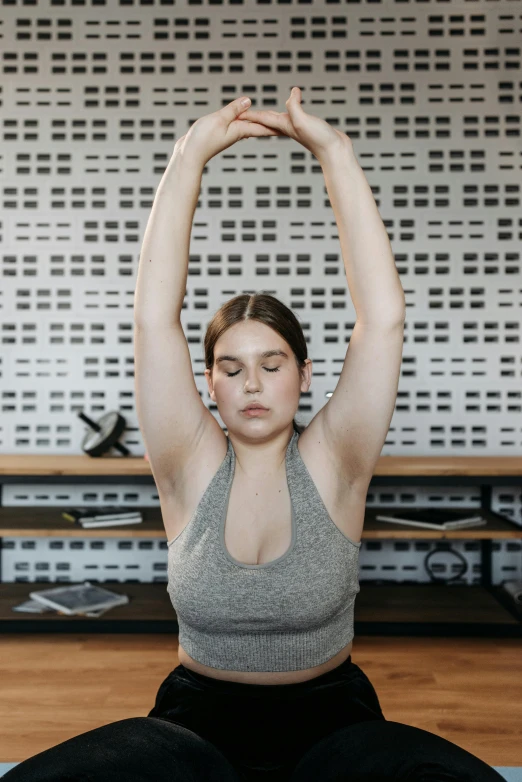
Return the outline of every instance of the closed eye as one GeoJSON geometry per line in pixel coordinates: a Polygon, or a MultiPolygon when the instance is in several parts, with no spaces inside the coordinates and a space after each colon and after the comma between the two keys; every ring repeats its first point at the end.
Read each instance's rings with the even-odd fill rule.
{"type": "MultiPolygon", "coordinates": [[[[279,367],[275,368],[269,369],[271,368],[264,368],[269,372],[275,372],[279,371],[279,367]]],[[[237,372],[231,373],[226,373],[228,377],[232,377],[238,374],[240,370],[235,371],[237,372]]]]}

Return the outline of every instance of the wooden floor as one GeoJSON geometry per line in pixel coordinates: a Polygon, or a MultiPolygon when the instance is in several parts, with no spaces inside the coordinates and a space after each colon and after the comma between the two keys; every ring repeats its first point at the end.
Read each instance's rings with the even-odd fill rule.
{"type": "MultiPolygon", "coordinates": [[[[111,722],[135,716],[144,716],[152,709],[159,684],[177,664],[178,635],[55,635],[13,635],[2,635],[0,642],[0,761],[20,761],[76,735],[111,722]]],[[[386,719],[422,728],[450,740],[493,766],[522,766],[522,644],[520,640],[378,637],[355,637],[352,660],[363,669],[376,689],[386,719]]]]}

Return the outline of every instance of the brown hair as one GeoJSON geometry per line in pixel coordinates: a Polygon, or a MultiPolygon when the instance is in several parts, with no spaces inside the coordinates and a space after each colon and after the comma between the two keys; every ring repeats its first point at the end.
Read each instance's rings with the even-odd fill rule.
{"type": "MultiPolygon", "coordinates": [[[[229,300],[217,311],[208,325],[204,340],[205,368],[212,370],[214,363],[214,347],[220,336],[229,328],[239,322],[251,319],[259,321],[267,325],[279,333],[292,349],[299,372],[304,365],[308,356],[306,340],[300,324],[293,312],[279,300],[270,294],[260,293],[253,294],[241,294],[229,300]]],[[[293,422],[294,430],[300,433],[305,430],[306,426],[298,424],[294,417],[293,422]]]]}

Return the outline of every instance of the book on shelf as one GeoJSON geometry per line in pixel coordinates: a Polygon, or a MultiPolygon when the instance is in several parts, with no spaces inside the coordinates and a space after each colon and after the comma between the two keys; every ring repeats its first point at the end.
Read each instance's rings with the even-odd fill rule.
{"type": "Polygon", "coordinates": [[[45,590],[38,590],[29,593],[29,597],[45,606],[67,615],[73,615],[77,614],[89,616],[100,615],[99,612],[104,612],[111,608],[129,603],[128,595],[116,593],[87,581],[81,584],[73,585],[69,584],[45,590]]]}
{"type": "Polygon", "coordinates": [[[79,507],[69,508],[63,511],[61,515],[64,519],[74,522],[83,528],[90,528],[120,526],[130,524],[137,524],[143,522],[143,517],[140,510],[118,506],[103,506],[101,507],[79,507]]]}
{"type": "Polygon", "coordinates": [[[468,510],[432,508],[434,509],[417,507],[406,510],[402,509],[386,514],[375,515],[375,520],[398,525],[405,525],[418,528],[424,528],[447,531],[473,527],[481,527],[487,525],[487,520],[478,513],[473,513],[468,510]]]}

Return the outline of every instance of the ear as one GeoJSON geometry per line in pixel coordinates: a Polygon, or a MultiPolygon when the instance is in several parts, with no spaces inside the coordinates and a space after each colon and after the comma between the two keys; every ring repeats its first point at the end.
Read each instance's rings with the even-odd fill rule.
{"type": "Polygon", "coordinates": [[[205,369],[204,373],[206,378],[210,396],[211,396],[212,401],[216,402],[215,401],[212,396],[213,392],[213,386],[211,374],[211,370],[209,369],[205,369]]]}
{"type": "Polygon", "coordinates": [[[311,359],[305,359],[305,365],[301,367],[298,367],[299,374],[301,386],[304,384],[306,388],[301,388],[301,392],[307,392],[311,384],[312,378],[312,363],[311,359]]]}

